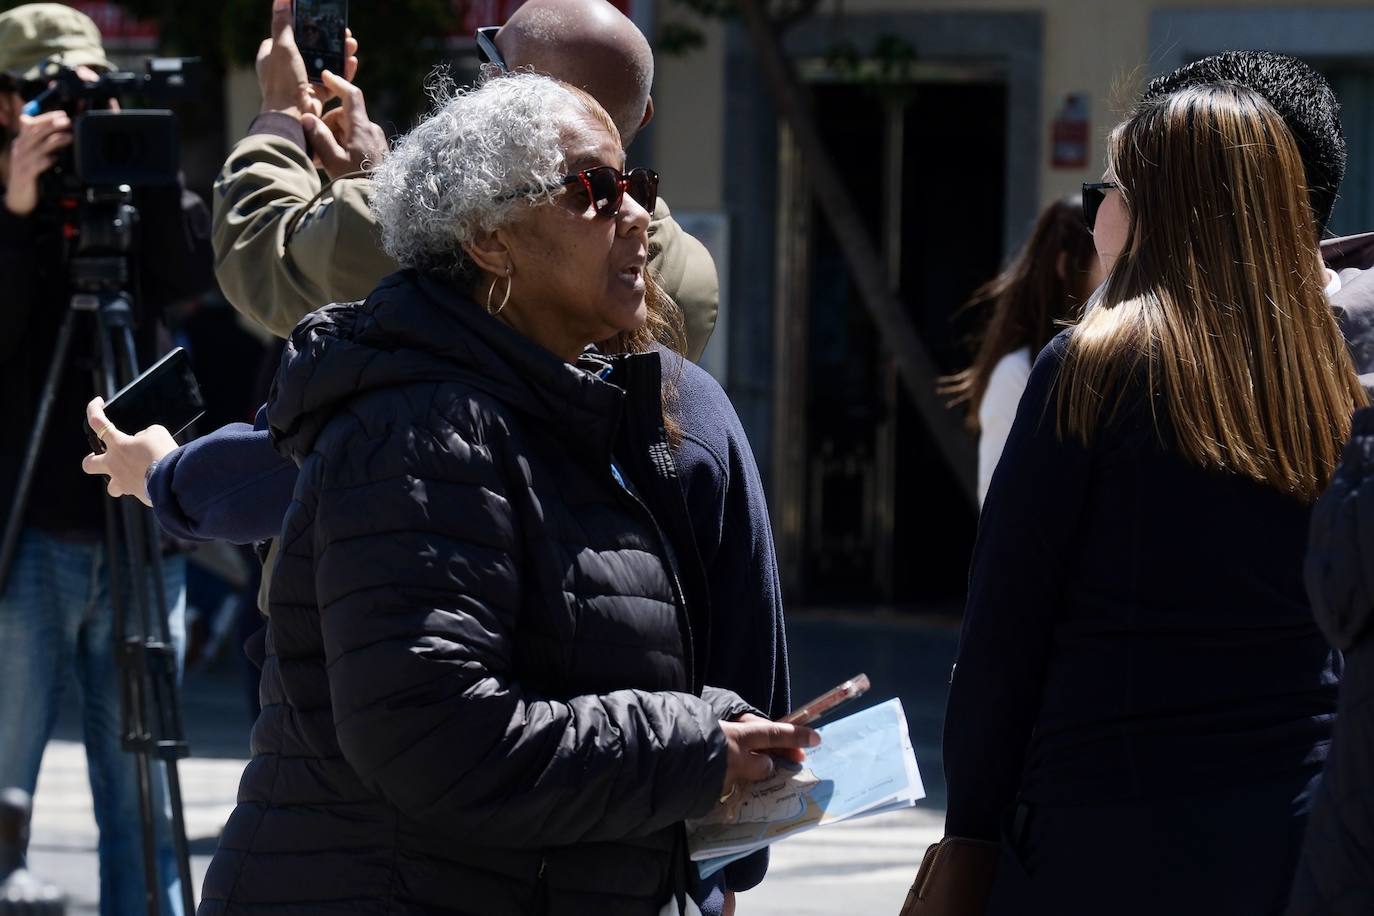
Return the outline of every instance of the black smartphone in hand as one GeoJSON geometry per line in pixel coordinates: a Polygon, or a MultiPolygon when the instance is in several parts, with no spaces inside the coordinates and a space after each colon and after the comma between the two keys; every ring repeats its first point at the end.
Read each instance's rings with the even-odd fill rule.
{"type": "Polygon", "coordinates": [[[294,36],[297,47],[305,63],[307,74],[311,82],[320,83],[322,71],[327,69],[341,77],[344,73],[344,45],[347,20],[347,0],[294,0],[294,36]]]}
{"type": "MultiPolygon", "coordinates": [[[[132,435],[154,425],[161,425],[177,436],[205,413],[205,406],[201,390],[192,370],[188,354],[183,348],[177,347],[112,396],[104,407],[106,418],[119,431],[132,435]]],[[[84,423],[87,439],[96,454],[105,452],[105,446],[88,423],[84,423]]]]}

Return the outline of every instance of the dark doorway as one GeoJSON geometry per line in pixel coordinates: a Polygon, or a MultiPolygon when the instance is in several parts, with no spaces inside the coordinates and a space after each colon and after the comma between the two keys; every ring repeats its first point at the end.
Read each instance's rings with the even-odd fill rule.
{"type": "MultiPolygon", "coordinates": [[[[949,469],[882,352],[879,339],[814,198],[802,218],[808,238],[798,250],[808,252],[795,288],[805,291],[806,352],[789,357],[804,359],[804,392],[780,392],[780,408],[806,412],[798,432],[806,447],[790,450],[806,468],[796,468],[796,494],[805,502],[790,594],[812,604],[892,604],[927,608],[956,606],[963,598],[977,512],[949,469]]],[[[944,372],[956,371],[968,361],[967,330],[958,313],[974,289],[997,272],[1002,257],[1007,98],[1004,82],[918,82],[895,88],[822,83],[813,88],[813,105],[826,140],[875,242],[887,253],[890,273],[927,347],[944,372]]]]}

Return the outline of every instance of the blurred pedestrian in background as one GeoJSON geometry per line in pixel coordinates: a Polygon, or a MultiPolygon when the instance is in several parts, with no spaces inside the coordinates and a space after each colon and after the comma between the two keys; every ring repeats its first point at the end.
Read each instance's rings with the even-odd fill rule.
{"type": "Polygon", "coordinates": [[[989,311],[973,363],[969,368],[947,380],[944,390],[954,404],[966,404],[969,424],[979,435],[978,472],[978,497],[981,505],[1009,433],[1035,357],[1062,328],[1065,321],[1078,317],[1085,302],[1106,276],[1084,221],[1081,197],[1073,196],[1053,203],[1041,213],[1023,247],[1000,274],[977,290],[966,308],[989,311]]]}

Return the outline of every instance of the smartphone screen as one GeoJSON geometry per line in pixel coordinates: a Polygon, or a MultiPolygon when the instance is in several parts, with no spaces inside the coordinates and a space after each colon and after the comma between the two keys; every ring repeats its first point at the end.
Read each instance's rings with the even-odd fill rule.
{"type": "MultiPolygon", "coordinates": [[[[154,425],[162,425],[176,437],[205,412],[204,400],[186,351],[178,346],[109,399],[105,407],[106,418],[120,431],[132,435],[154,425]]],[[[102,453],[105,447],[85,423],[88,440],[94,452],[102,453]]]]}
{"type": "Polygon", "coordinates": [[[327,69],[336,74],[344,75],[344,44],[347,19],[347,0],[294,0],[294,35],[297,46],[305,62],[308,77],[313,82],[319,82],[321,72],[327,69]]]}

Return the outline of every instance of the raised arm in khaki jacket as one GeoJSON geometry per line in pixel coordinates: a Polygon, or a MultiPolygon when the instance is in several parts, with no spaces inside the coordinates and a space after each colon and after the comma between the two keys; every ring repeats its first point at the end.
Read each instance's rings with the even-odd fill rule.
{"type": "Polygon", "coordinates": [[[328,303],[364,299],[382,277],[398,268],[382,249],[375,222],[368,207],[372,183],[365,178],[336,180],[323,190],[320,177],[305,151],[303,132],[295,119],[281,113],[258,116],[250,133],[233,148],[215,184],[213,240],[216,274],[224,294],[236,309],[277,336],[285,339],[302,317],[328,303]]]}

